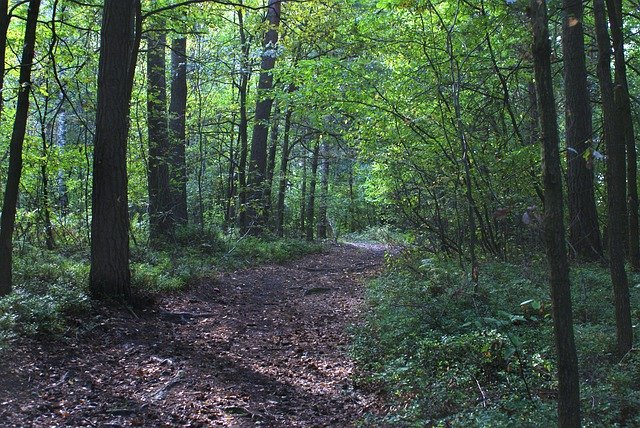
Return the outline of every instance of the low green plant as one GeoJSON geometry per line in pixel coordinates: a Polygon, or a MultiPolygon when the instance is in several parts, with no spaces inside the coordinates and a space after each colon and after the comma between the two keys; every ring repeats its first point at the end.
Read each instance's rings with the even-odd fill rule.
{"type": "MultiPolygon", "coordinates": [[[[477,292],[467,273],[453,261],[425,255],[411,248],[391,262],[385,274],[368,283],[368,316],[356,330],[352,352],[357,364],[356,379],[361,386],[378,389],[387,395],[391,411],[381,419],[370,416],[362,423],[374,426],[381,425],[450,427],[534,427],[555,425],[557,384],[550,301],[546,267],[543,261],[529,260],[521,265],[502,262],[481,262],[477,292]]],[[[582,379],[584,426],[640,426],[640,357],[633,351],[618,364],[614,358],[615,334],[611,286],[607,269],[596,265],[583,265],[572,270],[576,340],[582,379]]],[[[639,299],[636,275],[631,275],[632,307],[638,307],[639,299]]]]}

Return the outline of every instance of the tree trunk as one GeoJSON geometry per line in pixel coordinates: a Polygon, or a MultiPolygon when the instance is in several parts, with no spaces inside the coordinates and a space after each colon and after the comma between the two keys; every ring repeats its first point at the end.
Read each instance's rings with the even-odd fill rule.
{"type": "Polygon", "coordinates": [[[272,118],[270,141],[266,171],[263,200],[264,208],[264,216],[263,220],[264,224],[269,224],[273,227],[273,222],[269,223],[274,217],[272,214],[272,191],[277,151],[277,147],[279,136],[279,125],[280,117],[277,106],[275,108],[275,112],[272,118]]]}
{"type": "Polygon", "coordinates": [[[8,15],[8,0],[0,0],[0,118],[3,110],[3,98],[4,80],[5,64],[7,41],[7,33],[11,16],[8,15]]]}
{"type": "Polygon", "coordinates": [[[637,157],[635,141],[635,136],[628,85],[624,49],[622,4],[621,0],[607,0],[606,2],[614,54],[614,100],[622,121],[623,131],[623,137],[625,142],[627,158],[627,188],[628,194],[627,198],[628,204],[628,246],[630,263],[634,271],[640,270],[640,233],[638,217],[637,161],[637,157]]]}
{"type": "Polygon", "coordinates": [[[300,203],[300,209],[299,226],[300,236],[305,236],[306,234],[305,219],[306,221],[306,207],[307,202],[306,198],[307,188],[307,171],[308,155],[306,152],[302,160],[303,161],[302,174],[301,186],[300,203]]]}
{"type": "Polygon", "coordinates": [[[587,161],[587,157],[591,155],[592,146],[592,122],[585,59],[583,25],[583,7],[582,0],[563,0],[564,13],[562,42],[564,61],[564,78],[566,105],[565,113],[566,127],[566,142],[569,225],[569,240],[572,252],[578,259],[586,261],[595,261],[602,258],[602,249],[593,186],[593,172],[587,161]]]}
{"type": "Polygon", "coordinates": [[[20,69],[18,96],[13,129],[10,142],[9,165],[0,222],[0,297],[9,294],[12,289],[12,265],[13,235],[22,167],[22,160],[23,146],[27,123],[31,88],[31,74],[34,56],[36,36],[36,28],[40,5],[40,0],[31,0],[29,4],[20,69]]]}
{"type": "Polygon", "coordinates": [[[563,212],[562,176],[560,162],[558,129],[550,62],[551,47],[549,38],[546,0],[531,0],[530,4],[533,24],[533,42],[532,49],[538,98],[543,149],[545,198],[544,237],[550,272],[550,283],[553,312],[554,333],[558,364],[559,393],[558,398],[558,424],[560,428],[580,428],[580,411],[578,365],[574,340],[569,272],[565,243],[563,212]]]}
{"type": "Polygon", "coordinates": [[[90,290],[93,296],[100,298],[130,299],[131,294],[130,281],[128,232],[129,228],[126,157],[131,92],[140,38],[141,13],[139,0],[105,0],[103,11],[98,79],[98,91],[93,166],[93,187],[92,198],[90,290]]]}
{"type": "Polygon", "coordinates": [[[290,154],[290,143],[291,121],[293,112],[289,107],[285,115],[284,132],[282,147],[278,192],[276,212],[276,225],[275,230],[278,237],[284,236],[284,219],[285,201],[287,182],[288,163],[290,154]]]}
{"type": "Polygon", "coordinates": [[[240,230],[242,234],[246,233],[248,229],[247,210],[247,170],[248,148],[248,121],[247,106],[248,84],[250,76],[250,66],[249,61],[250,45],[247,40],[244,25],[242,9],[238,9],[237,13],[242,55],[240,67],[240,81],[238,86],[239,92],[239,109],[240,119],[238,129],[239,148],[240,154],[238,168],[238,203],[239,207],[238,212],[238,221],[240,230]]]}
{"type": "Polygon", "coordinates": [[[610,270],[614,294],[617,335],[617,352],[620,357],[632,348],[633,336],[631,319],[628,281],[624,265],[624,251],[623,244],[624,240],[626,216],[625,201],[625,155],[623,119],[614,99],[614,84],[611,79],[610,62],[610,42],[605,13],[604,0],[594,0],[594,9],[596,36],[598,47],[598,62],[597,69],[601,92],[605,140],[607,152],[608,231],[610,270]]]}
{"type": "Polygon", "coordinates": [[[316,192],[317,172],[319,160],[320,142],[316,142],[313,152],[311,171],[311,177],[309,185],[309,190],[308,205],[306,211],[306,238],[309,242],[314,240],[314,228],[315,224],[314,220],[315,214],[315,200],[316,192]]]}
{"type": "Polygon", "coordinates": [[[328,206],[329,173],[330,162],[329,161],[329,152],[327,143],[324,140],[321,146],[321,155],[322,159],[321,170],[320,202],[318,207],[317,230],[317,235],[318,239],[327,239],[328,220],[327,216],[328,206]]]}
{"type": "Polygon", "coordinates": [[[148,39],[147,62],[147,109],[148,131],[148,172],[149,210],[149,237],[151,245],[156,245],[172,236],[174,231],[169,171],[169,166],[171,151],[169,136],[167,110],[167,98],[165,56],[166,37],[162,31],[153,31],[148,39]]]}
{"type": "Polygon", "coordinates": [[[266,179],[267,151],[267,145],[268,129],[273,99],[271,92],[273,88],[273,76],[271,71],[274,67],[276,59],[278,38],[278,28],[280,20],[281,0],[269,0],[268,9],[266,20],[270,26],[264,37],[260,76],[259,80],[254,124],[251,145],[251,157],[249,165],[248,183],[249,187],[249,197],[247,203],[247,213],[248,233],[256,235],[261,234],[264,226],[263,221],[265,209],[263,197],[266,179]]]}
{"type": "Polygon", "coordinates": [[[185,155],[186,147],[186,117],[187,95],[187,67],[186,38],[179,38],[172,41],[171,56],[171,93],[169,109],[169,129],[171,141],[171,155],[170,182],[172,201],[172,210],[174,221],[182,226],[188,222],[187,199],[187,188],[186,159],[185,155]]]}

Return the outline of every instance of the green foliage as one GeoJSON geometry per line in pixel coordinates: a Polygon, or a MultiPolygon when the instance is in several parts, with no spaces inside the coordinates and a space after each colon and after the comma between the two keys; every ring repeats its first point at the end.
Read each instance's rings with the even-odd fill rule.
{"type": "Polygon", "coordinates": [[[0,300],[0,349],[7,344],[9,340],[17,335],[55,335],[63,332],[71,320],[85,316],[91,309],[90,302],[85,289],[88,278],[88,264],[81,260],[82,254],[65,257],[59,254],[31,249],[17,257],[15,271],[15,291],[0,300]]]}
{"type": "MultiPolygon", "coordinates": [[[[421,253],[408,251],[391,263],[385,275],[368,283],[369,316],[357,331],[353,351],[358,367],[358,380],[363,387],[376,388],[387,395],[391,411],[381,420],[370,417],[365,422],[370,425],[426,426],[525,427],[552,426],[556,424],[556,370],[546,268],[542,262],[531,261],[518,265],[501,262],[481,263],[480,288],[476,294],[468,277],[454,262],[438,258],[424,258],[421,253]]],[[[576,321],[576,339],[582,378],[581,382],[585,426],[637,426],[640,409],[638,355],[634,350],[617,365],[614,360],[615,332],[611,299],[610,283],[607,270],[594,265],[576,267],[572,274],[576,321]]],[[[634,290],[632,297],[634,308],[638,302],[638,293],[634,290]]]]}

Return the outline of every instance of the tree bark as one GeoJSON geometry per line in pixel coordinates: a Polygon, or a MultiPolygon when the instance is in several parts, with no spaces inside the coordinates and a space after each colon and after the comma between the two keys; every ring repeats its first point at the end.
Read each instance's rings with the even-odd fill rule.
{"type": "Polygon", "coordinates": [[[22,161],[24,139],[26,131],[31,90],[31,74],[35,49],[37,21],[40,7],[40,0],[31,0],[29,3],[25,31],[23,49],[20,66],[19,86],[15,117],[10,143],[9,162],[6,184],[0,221],[0,297],[9,294],[12,289],[12,265],[13,235],[23,160],[22,161]]]}
{"type": "Polygon", "coordinates": [[[300,195],[300,207],[299,228],[300,236],[306,236],[306,220],[307,198],[307,171],[308,155],[306,152],[302,160],[303,164],[302,169],[301,192],[300,195]]]}
{"type": "Polygon", "coordinates": [[[266,20],[269,25],[269,29],[266,33],[263,40],[263,50],[261,64],[261,71],[259,79],[255,117],[251,145],[251,156],[249,164],[248,184],[249,188],[249,197],[247,203],[247,224],[249,233],[255,235],[261,234],[264,227],[263,221],[265,209],[263,196],[266,179],[268,127],[273,101],[272,91],[273,87],[273,76],[271,72],[275,65],[277,51],[278,35],[282,0],[269,0],[268,9],[266,20]]]}
{"type": "Polygon", "coordinates": [[[309,190],[308,205],[306,209],[306,237],[307,241],[314,241],[314,228],[315,224],[314,220],[315,216],[315,200],[316,192],[317,172],[319,161],[320,142],[318,141],[315,145],[313,152],[311,171],[311,177],[309,185],[309,190]]]}
{"type": "Polygon", "coordinates": [[[550,61],[551,48],[548,30],[547,8],[545,0],[531,0],[530,7],[532,13],[533,35],[532,49],[539,108],[543,150],[545,198],[544,234],[546,251],[550,270],[550,283],[553,312],[554,333],[558,364],[559,393],[558,398],[558,424],[560,428],[580,427],[580,410],[578,365],[574,339],[570,282],[564,231],[562,177],[560,162],[558,129],[550,61]]]}
{"type": "Polygon", "coordinates": [[[170,182],[172,201],[172,211],[175,224],[183,225],[188,222],[186,156],[186,117],[187,95],[187,67],[186,38],[179,38],[172,41],[171,56],[171,93],[169,109],[169,129],[171,141],[171,154],[170,182]]]}
{"type": "Polygon", "coordinates": [[[586,158],[591,156],[592,144],[592,120],[585,60],[583,21],[583,7],[582,0],[563,0],[564,9],[562,42],[563,51],[565,96],[566,100],[565,118],[566,124],[566,143],[569,225],[569,240],[572,252],[576,258],[586,261],[595,261],[602,258],[602,249],[593,186],[593,172],[586,158]]]}
{"type": "Polygon", "coordinates": [[[601,92],[605,140],[607,152],[608,231],[610,270],[614,294],[617,335],[617,352],[620,357],[631,349],[633,341],[628,280],[624,265],[624,251],[623,244],[624,240],[626,216],[625,201],[625,161],[624,128],[621,113],[617,108],[614,96],[614,84],[611,77],[610,41],[605,13],[604,0],[594,0],[594,9],[596,36],[598,47],[598,61],[597,70],[601,92]]]}
{"type": "Polygon", "coordinates": [[[148,39],[147,62],[147,110],[148,132],[148,172],[149,214],[149,237],[151,245],[157,245],[173,235],[174,229],[169,171],[169,166],[171,151],[168,127],[165,55],[166,35],[160,31],[153,31],[148,39]]]}
{"type": "Polygon", "coordinates": [[[627,168],[628,236],[628,250],[631,266],[634,271],[640,271],[640,230],[638,218],[637,160],[635,136],[626,69],[624,48],[623,25],[622,4],[621,0],[606,0],[606,4],[611,32],[611,39],[613,43],[614,61],[614,100],[621,118],[626,151],[627,168]]]}
{"type": "Polygon", "coordinates": [[[7,41],[7,33],[11,16],[8,15],[8,0],[0,0],[0,118],[3,110],[3,99],[4,79],[5,65],[7,41]]]}
{"type": "Polygon", "coordinates": [[[323,141],[321,148],[321,181],[317,223],[317,235],[318,239],[327,239],[328,222],[327,213],[328,209],[329,169],[330,165],[329,158],[329,153],[327,142],[323,141]]]}
{"type": "Polygon", "coordinates": [[[242,55],[240,67],[240,79],[238,87],[239,93],[239,114],[240,116],[238,130],[239,147],[238,180],[238,221],[240,230],[243,235],[248,231],[247,211],[247,171],[248,149],[248,121],[247,106],[248,84],[250,76],[250,67],[249,60],[250,46],[247,40],[244,24],[242,10],[238,9],[237,14],[242,55]]]}
{"type": "Polygon", "coordinates": [[[140,38],[141,13],[139,0],[105,0],[102,20],[96,119],[96,130],[94,146],[91,239],[90,291],[94,297],[127,300],[131,298],[128,233],[129,229],[126,157],[131,92],[140,38]]]}
{"type": "Polygon", "coordinates": [[[263,198],[264,210],[263,223],[268,224],[273,228],[273,221],[270,222],[274,217],[272,214],[272,192],[275,167],[277,152],[277,147],[279,136],[279,130],[280,114],[276,105],[272,119],[272,123],[270,136],[270,140],[265,177],[264,193],[263,198]]]}
{"type": "Polygon", "coordinates": [[[288,108],[285,114],[284,131],[281,153],[281,157],[277,203],[276,210],[276,225],[275,230],[278,237],[284,236],[284,219],[285,201],[287,182],[288,164],[290,153],[290,144],[291,120],[293,112],[291,108],[288,108]]]}

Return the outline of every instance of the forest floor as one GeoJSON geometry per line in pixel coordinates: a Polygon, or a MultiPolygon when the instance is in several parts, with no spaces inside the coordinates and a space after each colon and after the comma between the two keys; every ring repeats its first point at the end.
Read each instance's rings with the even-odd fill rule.
{"type": "Polygon", "coordinates": [[[366,412],[375,412],[380,401],[376,395],[355,389],[350,376],[355,368],[347,353],[350,342],[349,326],[357,323],[362,313],[364,294],[363,281],[381,270],[385,247],[376,245],[334,245],[325,252],[282,264],[274,264],[220,274],[215,278],[192,285],[187,292],[165,296],[147,310],[100,309],[98,314],[61,338],[22,339],[0,358],[0,426],[5,427],[99,426],[104,427],[142,426],[147,427],[267,426],[272,427],[352,427],[366,412]]]}

